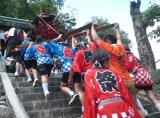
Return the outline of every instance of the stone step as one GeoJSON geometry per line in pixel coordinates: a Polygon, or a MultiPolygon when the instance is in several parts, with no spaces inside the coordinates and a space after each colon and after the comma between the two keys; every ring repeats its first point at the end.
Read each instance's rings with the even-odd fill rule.
{"type": "Polygon", "coordinates": [[[68,103],[70,99],[59,99],[55,100],[49,100],[45,101],[47,100],[35,101],[27,102],[23,102],[23,106],[24,106],[26,111],[42,110],[50,109],[63,108],[71,107],[76,106],[81,106],[80,103],[80,101],[78,99],[74,101],[75,102],[71,105],[73,106],[68,106],[68,103]]]}
{"type": "MultiPolygon", "coordinates": [[[[22,81],[27,80],[27,77],[25,76],[16,77],[15,78],[14,73],[7,73],[8,75],[11,79],[11,80],[16,81],[22,81]]],[[[56,74],[58,75],[54,74],[51,74],[50,77],[51,80],[56,81],[60,81],[62,77],[62,74],[56,74]]]]}
{"type": "Polygon", "coordinates": [[[61,77],[62,79],[62,74],[52,74],[51,73],[50,78],[58,78],[56,80],[60,79],[61,77]]]}
{"type": "MultiPolygon", "coordinates": [[[[32,87],[32,84],[34,83],[24,82],[12,82],[12,85],[15,87],[32,87]]],[[[60,82],[56,82],[55,80],[55,82],[51,81],[52,82],[49,82],[48,86],[59,86],[60,84],[60,82]]],[[[40,81],[38,85],[40,87],[42,84],[40,81]]]]}
{"type": "Polygon", "coordinates": [[[153,89],[153,91],[160,90],[160,85],[159,87],[160,83],[160,79],[159,82],[154,84],[153,89]]]}
{"type": "MultiPolygon", "coordinates": [[[[145,92],[143,91],[139,91],[137,95],[139,97],[149,102],[150,102],[145,92]]],[[[153,92],[155,96],[158,100],[160,99],[160,95],[159,92],[160,94],[160,89],[156,89],[158,90],[154,90],[153,92]]]]}
{"type": "Polygon", "coordinates": [[[137,93],[137,98],[140,100],[143,105],[144,106],[150,104],[151,104],[150,100],[148,99],[146,95],[138,94],[137,93]]]}
{"type": "MultiPolygon", "coordinates": [[[[16,87],[15,90],[17,94],[23,94],[26,93],[24,94],[33,93],[42,93],[43,92],[42,87],[16,87]]],[[[59,87],[57,86],[55,87],[48,87],[49,91],[52,92],[60,92],[61,91],[59,87]]]]}
{"type": "Polygon", "coordinates": [[[27,82],[27,78],[25,77],[18,78],[16,77],[9,77],[12,83],[13,82],[27,82]]]}
{"type": "MultiPolygon", "coordinates": [[[[42,93],[43,91],[41,86],[39,87],[17,87],[15,88],[15,92],[18,94],[23,94],[26,93],[24,94],[35,93],[42,93]]],[[[61,92],[60,88],[58,87],[60,86],[53,86],[55,87],[49,86],[48,88],[50,92],[61,92]]],[[[71,89],[74,90],[73,86],[72,85],[68,87],[71,89]]]]}
{"type": "MultiPolygon", "coordinates": [[[[9,77],[15,77],[14,73],[7,73],[9,77]]],[[[21,77],[25,77],[23,76],[19,76],[19,78],[21,77]]]]}
{"type": "Polygon", "coordinates": [[[75,118],[81,115],[81,107],[77,107],[77,106],[75,107],[61,108],[46,110],[31,111],[29,112],[28,113],[30,117],[31,118],[75,118]]]}
{"type": "MultiPolygon", "coordinates": [[[[10,77],[11,82],[27,82],[27,77],[16,77],[12,76],[14,77],[10,77]]],[[[50,81],[56,82],[54,81],[58,82],[61,81],[61,78],[54,78],[50,77],[49,80],[50,81]]]]}
{"type": "Polygon", "coordinates": [[[152,113],[145,117],[148,118],[160,118],[160,112],[155,112],[153,113],[152,113]]]}
{"type": "Polygon", "coordinates": [[[62,92],[55,92],[53,93],[49,93],[51,94],[47,97],[45,97],[43,93],[38,93],[24,94],[17,94],[19,98],[22,102],[33,101],[45,100],[49,100],[62,99],[69,98],[69,95],[67,95],[62,92]]]}
{"type": "Polygon", "coordinates": [[[158,111],[154,105],[155,104],[147,104],[149,105],[144,105],[144,107],[148,112],[149,114],[154,112],[158,112],[158,111]]]}
{"type": "Polygon", "coordinates": [[[154,91],[154,94],[157,99],[160,100],[160,89],[156,89],[158,90],[154,91]]]}

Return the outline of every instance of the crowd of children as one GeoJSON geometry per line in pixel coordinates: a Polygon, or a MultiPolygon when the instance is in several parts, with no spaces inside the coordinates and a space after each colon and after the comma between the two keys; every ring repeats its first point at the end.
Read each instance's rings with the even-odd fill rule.
{"type": "Polygon", "coordinates": [[[79,98],[81,103],[82,107],[83,118],[142,118],[147,114],[145,110],[140,108],[136,96],[138,90],[144,90],[151,101],[155,104],[156,108],[160,111],[160,104],[152,92],[153,86],[152,78],[151,77],[143,65],[140,64],[135,57],[131,52],[129,48],[125,48],[124,44],[122,42],[121,34],[119,26],[116,22],[115,25],[116,36],[110,34],[106,36],[103,40],[99,37],[96,31],[96,26],[93,22],[91,29],[88,30],[86,34],[86,41],[80,41],[72,37],[72,43],[68,45],[64,43],[58,43],[62,37],[61,33],[57,38],[49,40],[51,42],[45,42],[42,35],[35,36],[35,32],[29,32],[25,36],[23,32],[13,28],[6,33],[7,43],[6,54],[6,58],[12,55],[16,62],[16,67],[15,76],[19,76],[20,72],[20,64],[24,64],[25,69],[25,73],[27,77],[27,82],[33,81],[33,87],[41,82],[44,94],[46,97],[51,94],[48,89],[49,79],[52,68],[57,67],[61,68],[62,78],[60,84],[60,89],[71,97],[68,105],[71,105],[75,99],[79,98]],[[59,58],[58,59],[61,63],[56,66],[57,62],[55,63],[55,58],[59,58]],[[27,47],[17,48],[18,45],[28,45],[27,47]],[[73,84],[74,90],[68,87],[68,84],[73,84]],[[129,73],[132,73],[135,77],[131,77],[129,73]],[[16,37],[21,37],[23,36],[24,40],[16,37]],[[33,74],[34,79],[32,80],[31,74],[33,74]],[[83,88],[82,83],[84,83],[84,91],[83,88]]]}

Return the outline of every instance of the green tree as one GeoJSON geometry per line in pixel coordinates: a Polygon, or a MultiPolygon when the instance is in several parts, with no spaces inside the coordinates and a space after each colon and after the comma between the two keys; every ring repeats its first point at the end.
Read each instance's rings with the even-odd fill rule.
{"type": "MultiPolygon", "coordinates": [[[[110,24],[106,18],[94,16],[92,17],[92,21],[97,23],[99,26],[103,26],[107,24],[110,24]]],[[[108,34],[111,34],[116,35],[116,33],[114,29],[115,28],[112,28],[108,29],[102,32],[98,32],[98,33],[102,39],[103,38],[108,34]]],[[[123,43],[126,45],[131,45],[131,41],[128,37],[128,35],[125,31],[121,30],[122,38],[123,43]]]]}
{"type": "Polygon", "coordinates": [[[0,0],[0,5],[1,3],[0,8],[0,15],[5,16],[15,17],[15,14],[17,14],[17,7],[18,3],[16,1],[18,0],[0,0]]]}
{"type": "Polygon", "coordinates": [[[27,0],[15,0],[17,1],[16,6],[17,12],[15,13],[15,17],[19,18],[28,19],[32,20],[39,11],[43,11],[45,13],[52,13],[56,14],[60,11],[57,11],[63,7],[63,0],[31,0],[31,3],[28,3],[27,0]]]}
{"type": "Polygon", "coordinates": [[[61,13],[59,12],[63,6],[64,4],[64,0],[28,0],[0,0],[1,5],[0,6],[0,15],[5,16],[17,18],[23,19],[32,20],[35,18],[36,14],[42,11],[45,13],[55,13],[53,14],[57,15],[56,20],[53,22],[56,24],[57,28],[61,30],[62,34],[63,33],[67,31],[67,29],[71,29],[76,23],[76,19],[74,17],[70,17],[70,14],[68,13],[61,13]]]}
{"type": "Polygon", "coordinates": [[[69,13],[60,13],[56,19],[55,22],[56,26],[60,27],[58,28],[62,30],[60,31],[64,34],[66,32],[67,32],[72,29],[72,27],[76,25],[76,20],[73,16],[72,18],[69,13]]]}
{"type": "MultiPolygon", "coordinates": [[[[148,26],[152,26],[151,27],[155,25],[155,23],[160,21],[160,6],[156,4],[151,5],[150,8],[149,6],[147,10],[141,13],[141,18],[143,22],[145,27],[147,28],[148,26]]],[[[160,26],[156,26],[158,27],[154,30],[150,32],[148,36],[150,36],[152,38],[159,39],[156,41],[160,41],[159,36],[160,38],[160,26]]]]}
{"type": "MultiPolygon", "coordinates": [[[[54,7],[54,5],[50,4],[44,0],[32,0],[32,4],[27,3],[27,0],[1,0],[0,3],[1,1],[0,10],[0,15],[5,16],[17,18],[30,19],[30,20],[34,18],[36,13],[39,11],[40,11],[40,9],[44,11],[44,12],[48,11],[54,7]]],[[[55,9],[51,10],[54,11],[55,11],[55,9]]]]}

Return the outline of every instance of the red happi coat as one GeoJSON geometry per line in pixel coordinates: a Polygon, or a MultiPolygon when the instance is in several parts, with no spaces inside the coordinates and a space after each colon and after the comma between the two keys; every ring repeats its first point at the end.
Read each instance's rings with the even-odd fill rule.
{"type": "Polygon", "coordinates": [[[95,42],[91,42],[90,44],[89,42],[89,47],[94,51],[98,50],[98,47],[96,43],[95,42]]]}
{"type": "Polygon", "coordinates": [[[133,72],[135,76],[134,78],[135,86],[152,86],[153,84],[153,82],[151,76],[148,72],[143,65],[140,65],[137,58],[131,53],[132,54],[127,54],[127,60],[126,67],[129,72],[133,72]]]}
{"type": "Polygon", "coordinates": [[[92,50],[90,49],[86,49],[82,50],[79,50],[75,55],[73,59],[72,68],[73,71],[76,72],[82,73],[87,71],[88,69],[92,68],[93,64],[91,58],[92,54],[92,50]]]}
{"type": "Polygon", "coordinates": [[[138,69],[140,65],[138,62],[138,60],[131,52],[129,55],[128,53],[126,59],[127,57],[126,61],[127,59],[126,63],[126,67],[129,72],[136,72],[138,69]]]}
{"type": "Polygon", "coordinates": [[[123,82],[121,78],[110,71],[105,69],[93,69],[87,71],[84,78],[85,91],[84,102],[84,111],[83,118],[141,118],[133,105],[133,103],[126,87],[123,82]]]}

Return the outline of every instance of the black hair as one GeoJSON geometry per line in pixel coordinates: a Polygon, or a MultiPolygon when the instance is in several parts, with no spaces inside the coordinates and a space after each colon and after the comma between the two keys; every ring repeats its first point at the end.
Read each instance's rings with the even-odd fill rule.
{"type": "Polygon", "coordinates": [[[130,46],[125,45],[125,50],[127,53],[128,54],[132,53],[131,52],[130,48],[128,47],[130,46]]]}
{"type": "Polygon", "coordinates": [[[116,44],[117,43],[117,39],[114,35],[108,34],[108,35],[104,37],[104,41],[109,41],[113,44],[116,44]]]}
{"type": "Polygon", "coordinates": [[[30,31],[27,33],[27,37],[31,38],[35,36],[35,32],[34,31],[30,31]]]}
{"type": "Polygon", "coordinates": [[[80,42],[76,45],[76,49],[82,49],[87,48],[87,45],[88,43],[82,41],[80,42]]]}
{"type": "Polygon", "coordinates": [[[105,63],[107,60],[108,62],[110,57],[108,53],[101,49],[96,50],[98,51],[93,52],[92,57],[92,61],[94,65],[95,68],[105,68],[106,67],[106,63],[105,63]]]}
{"type": "Polygon", "coordinates": [[[24,39],[24,34],[23,36],[24,31],[21,29],[15,29],[14,34],[15,38],[16,36],[16,40],[17,44],[23,43],[22,42],[24,39]]]}
{"type": "Polygon", "coordinates": [[[57,43],[63,46],[67,46],[68,44],[65,42],[59,42],[57,43]]]}
{"type": "Polygon", "coordinates": [[[37,35],[36,38],[36,42],[41,42],[42,40],[42,36],[41,35],[37,35]]]}

